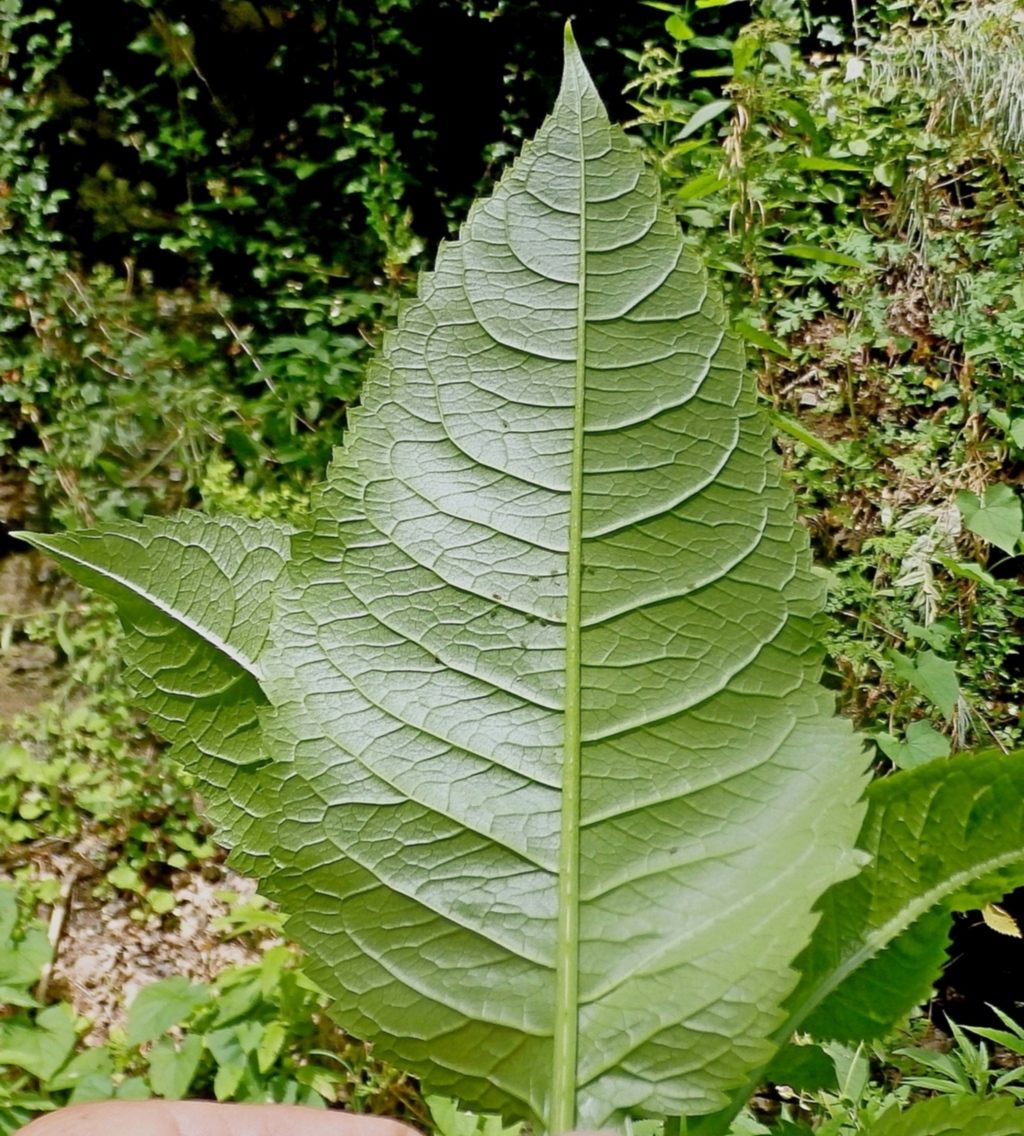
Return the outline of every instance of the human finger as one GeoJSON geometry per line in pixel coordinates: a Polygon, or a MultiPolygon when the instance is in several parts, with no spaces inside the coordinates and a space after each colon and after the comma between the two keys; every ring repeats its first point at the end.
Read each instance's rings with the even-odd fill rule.
{"type": "Polygon", "coordinates": [[[150,1100],[99,1102],[70,1106],[36,1119],[20,1132],[20,1136],[421,1136],[414,1129],[396,1120],[335,1111],[317,1110],[304,1106],[227,1104],[199,1101],[177,1101],[150,1100]]]}

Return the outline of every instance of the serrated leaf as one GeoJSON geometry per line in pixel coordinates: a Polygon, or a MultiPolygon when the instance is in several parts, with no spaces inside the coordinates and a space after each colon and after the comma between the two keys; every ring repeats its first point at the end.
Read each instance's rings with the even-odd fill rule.
{"type": "MultiPolygon", "coordinates": [[[[226,518],[181,519],[117,528],[109,545],[86,533],[38,541],[86,581],[115,594],[128,627],[129,658],[158,724],[201,777],[235,866],[263,878],[344,1026],[423,1079],[429,1091],[552,1129],[617,1123],[625,1114],[693,1114],[715,1108],[773,1048],[766,1038],[796,977],[789,964],[811,935],[814,898],[853,869],[864,755],[819,684],[821,588],[770,449],[770,432],[719,298],[660,201],[657,179],[606,113],[571,40],[557,107],[490,199],[477,204],[387,338],[306,531],[293,534],[226,518]]],[[[206,1040],[220,1063],[215,1095],[238,1088],[241,1064],[221,1030],[206,1040]]]]}
{"type": "MultiPolygon", "coordinates": [[[[928,997],[945,963],[952,912],[975,909],[1024,883],[1024,749],[1008,754],[961,755],[874,781],[866,793],[868,811],[858,844],[871,860],[860,875],[832,886],[819,903],[822,916],[810,944],[797,960],[802,978],[787,1003],[788,1014],[775,1035],[781,1045],[797,1030],[852,1045],[882,1039],[928,997]]],[[[760,1078],[778,1062],[784,1069],[792,1058],[787,1045],[766,1069],[756,1070],[728,1110],[690,1126],[697,1136],[717,1136],[728,1131],[730,1119],[760,1078]]]]}
{"type": "Polygon", "coordinates": [[[195,1008],[209,1000],[210,994],[209,987],[203,984],[194,984],[185,976],[175,975],[144,986],[134,997],[127,1012],[127,1045],[136,1046],[160,1037],[166,1030],[185,1021],[195,1008]]]}
{"type": "Polygon", "coordinates": [[[969,530],[1012,556],[1023,533],[1021,503],[1015,491],[1007,484],[1000,482],[987,487],[982,498],[967,489],[957,493],[956,504],[969,530]]]}
{"type": "Polygon", "coordinates": [[[802,982],[789,1002],[808,1032],[849,1042],[881,1038],[923,999],[943,964],[951,911],[975,908],[1024,882],[1024,815],[1019,805],[1024,793],[1024,750],[1008,754],[962,755],[874,782],[867,794],[869,809],[859,845],[874,858],[858,878],[836,885],[822,900],[823,917],[811,945],[801,957],[802,982]]]}
{"type": "Polygon", "coordinates": [[[1005,1098],[956,1098],[948,1096],[938,1096],[918,1103],[903,1112],[894,1107],[865,1132],[865,1136],[1020,1136],[1024,1131],[1024,1110],[1016,1107],[1013,1100],[1005,1098]]]}

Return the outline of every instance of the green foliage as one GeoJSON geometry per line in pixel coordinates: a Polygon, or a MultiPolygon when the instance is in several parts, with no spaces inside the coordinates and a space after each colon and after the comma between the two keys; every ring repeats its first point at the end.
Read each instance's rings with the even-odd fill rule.
{"type": "Polygon", "coordinates": [[[1024,1112],[1016,1108],[1006,1099],[977,1102],[958,1101],[950,1097],[940,1097],[918,1104],[903,1113],[893,1109],[876,1125],[867,1130],[867,1136],[1018,1136],[1024,1132],[1024,1112]]]}
{"type": "Polygon", "coordinates": [[[688,15],[693,37],[648,45],[632,88],[641,134],[660,171],[664,192],[708,261],[730,276],[734,324],[758,353],[758,374],[819,559],[829,570],[831,673],[845,711],[861,724],[901,741],[908,727],[923,719],[949,736],[954,751],[973,740],[1019,745],[1020,674],[1016,656],[1024,604],[1017,580],[998,568],[1004,551],[1014,554],[1019,521],[1013,413],[1024,397],[1018,289],[1024,217],[1015,187],[1023,164],[1019,146],[984,100],[1020,99],[1012,76],[993,82],[983,100],[976,85],[970,114],[960,65],[937,64],[928,73],[938,81],[960,83],[960,95],[936,106],[937,93],[908,62],[928,39],[933,57],[962,48],[962,66],[995,76],[997,54],[1018,36],[1019,23],[999,17],[1019,5],[926,6],[911,31],[903,4],[863,10],[857,49],[846,55],[843,30],[831,16],[808,18],[787,0],[763,0],[732,37],[711,33],[701,10],[688,15]],[[945,621],[953,632],[939,655],[955,667],[960,691],[954,710],[910,681],[916,660],[905,627],[945,621]],[[992,529],[993,513],[972,511],[987,528],[979,534],[951,503],[995,502],[998,494],[1004,523],[992,529]],[[996,51],[980,50],[981,26],[990,27],[996,51]]]}
{"type": "Polygon", "coordinates": [[[283,944],[265,951],[260,964],[226,969],[208,986],[175,975],[142,988],[128,1007],[127,1028],[116,1028],[104,1044],[89,1044],[90,1021],[76,1017],[65,1002],[41,1007],[32,994],[52,954],[44,926],[31,916],[14,885],[0,883],[0,996],[12,1010],[0,1019],[0,1134],[13,1133],[39,1113],[68,1103],[112,1099],[207,1097],[224,1100],[300,1103],[322,1108],[342,1100],[353,1111],[386,1111],[395,1116],[420,1116],[416,1093],[405,1077],[369,1057],[366,1047],[341,1035],[323,1014],[329,999],[305,975],[297,951],[283,944]]]}
{"type": "Polygon", "coordinates": [[[945,1053],[922,1047],[912,1047],[899,1050],[899,1055],[911,1058],[916,1066],[925,1068],[924,1076],[920,1072],[906,1078],[906,1083],[915,1088],[929,1090],[952,1097],[975,1097],[984,1098],[1003,1091],[1019,1099],[1024,1099],[1024,1088],[1019,1084],[1024,1076],[1024,1066],[998,1072],[992,1068],[990,1052],[984,1042],[974,1044],[955,1023],[949,1021],[956,1047],[945,1053]]]}
{"type": "MultiPolygon", "coordinates": [[[[0,10],[0,65],[4,73],[0,117],[4,143],[0,154],[0,291],[8,300],[0,326],[0,463],[21,466],[42,491],[43,506],[58,520],[72,527],[192,503],[211,463],[226,460],[249,491],[307,493],[310,480],[321,472],[341,431],[346,404],[354,398],[377,323],[391,303],[390,292],[339,286],[337,269],[307,256],[300,265],[282,243],[288,230],[265,213],[264,244],[253,244],[256,260],[272,258],[277,267],[253,270],[272,300],[251,312],[216,285],[209,262],[225,230],[208,221],[190,196],[176,237],[172,220],[130,199],[147,188],[122,186],[129,199],[106,204],[109,222],[133,227],[137,247],[125,249],[117,272],[101,262],[81,268],[54,219],[69,193],[53,188],[48,133],[62,116],[73,26],[45,8],[26,14],[18,0],[0,10]],[[194,259],[191,287],[161,284],[137,256],[148,241],[194,259]]],[[[196,93],[181,86],[182,75],[169,75],[178,93],[154,139],[146,139],[137,101],[110,74],[101,93],[106,131],[122,129],[154,164],[184,162],[193,178],[188,149],[176,151],[175,140],[186,126],[178,114],[196,93]]],[[[101,210],[102,169],[91,194],[82,186],[78,204],[101,210]]],[[[289,193],[278,183],[266,187],[268,199],[289,209],[289,193]]],[[[155,39],[173,54],[177,25],[160,25],[170,40],[155,39]]]]}
{"type": "Polygon", "coordinates": [[[562,94],[552,117],[492,198],[473,209],[459,243],[446,247],[388,344],[308,530],[198,515],[63,537],[31,537],[83,581],[114,596],[129,632],[127,654],[154,720],[201,778],[237,865],[264,878],[344,1022],[428,1082],[473,1104],[542,1118],[556,1131],[640,1111],[676,1113],[714,1109],[759,1055],[792,979],[788,964],[810,936],[814,896],[853,869],[850,851],[860,818],[858,749],[817,682],[816,616],[822,598],[788,500],[767,463],[768,436],[716,297],[657,200],[657,185],[605,112],[570,41],[562,94]],[[664,914],[686,908],[685,925],[664,914]]]}
{"type": "Polygon", "coordinates": [[[31,640],[60,649],[69,659],[62,689],[51,699],[0,724],[0,846],[6,863],[31,862],[32,842],[42,840],[93,843],[103,888],[135,892],[141,901],[134,914],[140,918],[150,911],[165,915],[174,904],[165,882],[173,871],[184,869],[215,855],[208,822],[197,815],[190,784],[163,759],[130,706],[130,695],[121,674],[122,637],[117,633],[110,607],[95,600],[83,605],[60,600],[53,609],[22,622],[22,632],[31,640]]]}
{"type": "MultiPolygon", "coordinates": [[[[818,904],[822,917],[809,945],[795,961],[801,979],[786,1004],[787,1016],[774,1035],[782,1049],[773,1061],[755,1073],[730,1110],[702,1122],[694,1131],[705,1136],[727,1131],[730,1119],[761,1078],[790,1081],[798,1047],[786,1044],[796,1029],[815,1037],[852,1045],[886,1038],[928,995],[944,963],[951,912],[973,909],[1024,883],[1024,835],[1018,802],[1024,789],[1024,751],[1009,755],[998,753],[964,755],[949,762],[933,761],[911,771],[874,781],[867,791],[868,811],[858,842],[868,862],[859,875],[832,886],[818,904]]],[[[988,1065],[974,1053],[974,1066],[988,1065]]]]}
{"type": "MultiPolygon", "coordinates": [[[[526,0],[484,11],[463,0],[282,0],[257,6],[241,0],[99,0],[93,6],[62,0],[43,6],[8,0],[0,8],[0,336],[0,472],[20,466],[39,487],[44,523],[76,527],[194,504],[210,463],[227,464],[234,481],[252,494],[307,494],[341,437],[346,408],[358,392],[368,351],[411,278],[406,266],[448,231],[487,162],[494,173],[512,149],[501,133],[516,137],[543,93],[530,60],[550,53],[536,20],[559,26],[558,12],[526,0]],[[470,108],[436,59],[431,33],[490,46],[470,63],[490,80],[470,108]],[[439,118],[447,109],[475,126],[440,137],[439,118]],[[502,59],[514,45],[521,51],[515,65],[502,59]]],[[[651,21],[642,8],[635,17],[607,19],[612,37],[638,36],[651,21]]],[[[617,86],[623,63],[610,51],[617,86]]]]}

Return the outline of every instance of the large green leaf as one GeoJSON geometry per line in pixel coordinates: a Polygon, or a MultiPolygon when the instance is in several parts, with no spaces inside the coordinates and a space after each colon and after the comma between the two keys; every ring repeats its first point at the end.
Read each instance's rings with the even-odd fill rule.
{"type": "Polygon", "coordinates": [[[815,1035],[851,1042],[882,1038],[918,1004],[926,999],[943,963],[952,911],[976,907],[1024,882],[1024,751],[962,755],[947,762],[939,761],[875,782],[868,791],[869,810],[859,844],[873,859],[859,877],[835,885],[822,900],[823,921],[799,961],[802,979],[789,1004],[794,1023],[815,1035]]]}
{"type": "MultiPolygon", "coordinates": [[[[781,1043],[797,1028],[820,1038],[852,1043],[881,1039],[928,997],[945,961],[952,912],[976,908],[1024,883],[1024,751],[962,755],[949,761],[938,761],[874,782],[867,791],[868,812],[858,844],[872,859],[857,877],[836,883],[818,903],[823,915],[810,943],[797,960],[802,979],[787,1002],[788,1016],[775,1036],[781,1043]]],[[[731,1109],[696,1126],[701,1136],[726,1131],[732,1114],[748,1095],[740,1089],[731,1109]]],[[[773,1079],[774,1063],[752,1074],[747,1090],[762,1078],[773,1079]]],[[[777,1061],[786,1063],[789,1051],[783,1049],[777,1061]]]]}
{"type": "Polygon", "coordinates": [[[39,541],[74,571],[125,601],[142,693],[203,775],[236,865],[261,876],[313,960],[313,975],[337,1000],[337,1018],[439,1091],[479,1108],[529,1116],[550,1130],[614,1123],[629,1112],[698,1113],[721,1107],[751,1067],[764,1063],[823,889],[854,871],[864,758],[819,683],[821,590],[770,451],[768,429],[720,301],[659,200],[657,180],[606,114],[570,38],[562,89],[553,114],[490,199],[478,204],[390,335],[306,531],[292,536],[289,568],[278,578],[279,531],[261,543],[243,523],[172,521],[119,531],[109,553],[84,536],[39,541]],[[254,580],[272,590],[275,602],[250,603],[254,580]],[[232,555],[225,570],[210,547],[222,539],[232,555]],[[152,552],[158,537],[174,549],[164,566],[152,552]]]}
{"type": "Polygon", "coordinates": [[[865,1136],[1022,1136],[1024,1132],[1024,1110],[1015,1106],[1013,1100],[1007,1098],[971,1099],[956,1099],[949,1097],[937,1097],[917,1104],[905,1111],[894,1109],[867,1130],[865,1136]]]}

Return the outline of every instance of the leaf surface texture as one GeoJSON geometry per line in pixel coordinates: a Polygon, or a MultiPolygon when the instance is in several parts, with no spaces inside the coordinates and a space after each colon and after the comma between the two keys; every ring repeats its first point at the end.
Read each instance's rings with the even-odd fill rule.
{"type": "Polygon", "coordinates": [[[474,206],[457,242],[443,247],[369,375],[363,401],[304,532],[274,531],[221,576],[239,612],[254,579],[274,578],[251,635],[206,601],[209,542],[254,540],[244,522],[204,521],[205,544],[181,520],[148,525],[136,538],[144,546],[157,531],[183,550],[166,570],[123,549],[101,554],[92,537],[47,538],[45,545],[92,584],[132,574],[136,588],[112,587],[129,606],[142,692],[203,774],[234,860],[290,913],[289,930],[311,954],[314,976],[337,1000],[337,1019],[440,1093],[547,1124],[567,1076],[577,1124],[597,1128],[630,1113],[696,1114],[722,1107],[749,1069],[766,1061],[820,892],[854,870],[863,757],[819,683],[821,590],[769,449],[769,433],[719,298],[660,201],[657,180],[606,114],[572,42],[555,111],[490,198],[474,206]],[[167,570],[190,600],[168,607],[154,581],[167,570]],[[216,706],[228,684],[235,693],[222,724],[216,706]],[[286,568],[275,561],[280,539],[289,541],[286,568]],[[243,740],[252,748],[247,762],[229,748],[243,740]]]}

